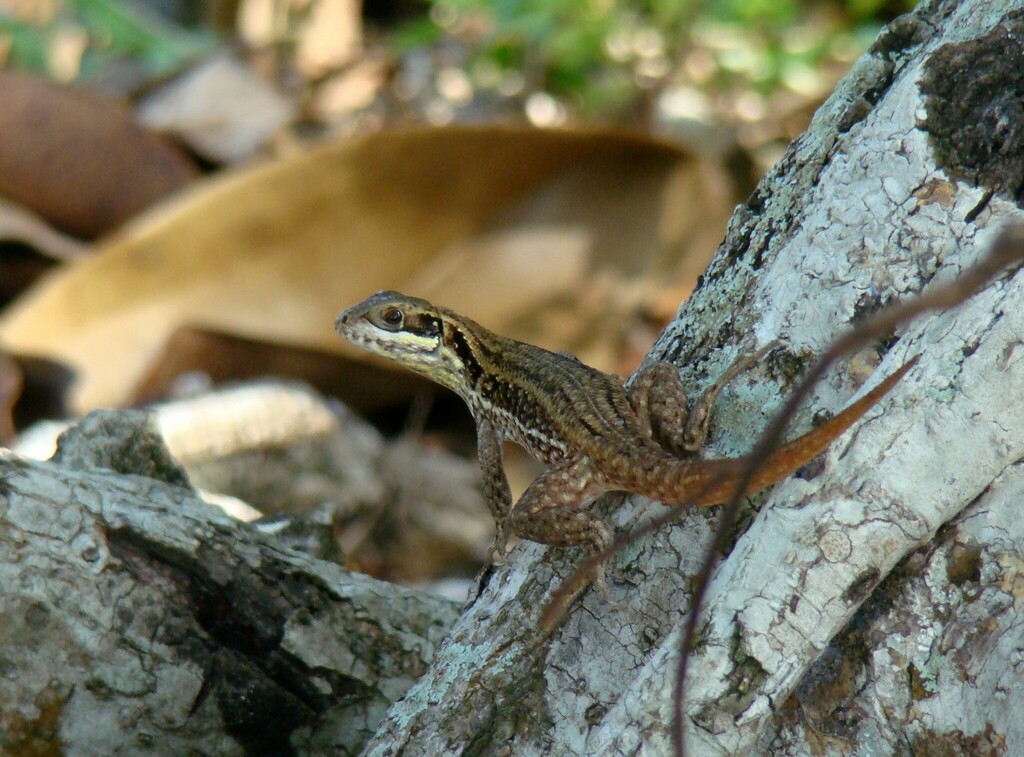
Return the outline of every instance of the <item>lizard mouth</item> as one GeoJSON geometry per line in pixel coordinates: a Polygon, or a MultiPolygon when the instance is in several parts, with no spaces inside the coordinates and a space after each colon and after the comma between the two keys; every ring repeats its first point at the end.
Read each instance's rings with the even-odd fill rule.
{"type": "Polygon", "coordinates": [[[404,345],[380,338],[365,328],[360,328],[360,323],[341,323],[339,319],[336,329],[339,334],[355,346],[362,348],[372,353],[387,357],[413,353],[417,351],[404,345]]]}
{"type": "Polygon", "coordinates": [[[336,319],[334,324],[335,330],[338,334],[352,341],[358,341],[361,343],[366,340],[365,328],[366,324],[365,319],[361,321],[354,318],[351,310],[346,310],[339,314],[336,319]]]}
{"type": "Polygon", "coordinates": [[[350,331],[351,327],[349,320],[351,314],[351,310],[345,310],[338,315],[334,325],[337,332],[341,334],[346,334],[350,331]]]}
{"type": "Polygon", "coordinates": [[[351,322],[349,319],[350,313],[347,310],[338,316],[335,322],[335,332],[350,342],[358,346],[370,347],[373,342],[368,334],[365,333],[365,329],[360,328],[358,323],[351,322]]]}
{"type": "Polygon", "coordinates": [[[373,339],[370,335],[349,326],[344,328],[338,329],[339,334],[355,345],[365,347],[373,347],[378,345],[380,341],[373,339]]]}

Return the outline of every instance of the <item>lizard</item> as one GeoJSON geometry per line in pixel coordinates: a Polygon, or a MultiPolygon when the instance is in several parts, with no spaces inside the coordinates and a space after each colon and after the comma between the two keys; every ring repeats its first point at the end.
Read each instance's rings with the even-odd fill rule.
{"type": "MultiPolygon", "coordinates": [[[[494,563],[504,561],[509,530],[521,538],[559,547],[582,546],[589,552],[601,551],[611,543],[612,529],[588,507],[604,491],[623,491],[639,494],[662,503],[701,507],[722,504],[734,495],[746,458],[694,458],[705,442],[713,403],[721,389],[739,373],[760,359],[774,344],[738,358],[690,409],[676,366],[666,362],[649,363],[639,371],[627,389],[619,379],[587,365],[572,356],[497,335],[472,320],[428,301],[384,290],[338,315],[335,330],[354,345],[404,366],[459,394],[466,403],[475,421],[485,496],[497,528],[491,554],[494,563]],[[514,503],[502,463],[502,442],[517,442],[548,467],[514,503]]],[[[911,360],[858,400],[811,431],[777,448],[759,465],[743,494],[750,494],[767,487],[805,466],[882,398],[917,360],[911,360]]],[[[595,580],[606,595],[602,569],[595,580]]]]}

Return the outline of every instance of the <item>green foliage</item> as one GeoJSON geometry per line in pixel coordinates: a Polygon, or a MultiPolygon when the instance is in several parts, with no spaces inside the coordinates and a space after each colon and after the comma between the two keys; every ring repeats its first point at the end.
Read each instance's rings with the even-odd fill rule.
{"type": "Polygon", "coordinates": [[[0,39],[7,40],[10,46],[9,57],[20,67],[35,71],[46,71],[49,43],[47,37],[32,25],[0,13],[0,39]]]}
{"type": "Polygon", "coordinates": [[[391,49],[397,54],[402,55],[417,49],[431,46],[439,42],[444,34],[442,28],[428,18],[419,20],[408,23],[392,32],[390,36],[391,49]]]}
{"type": "MultiPolygon", "coordinates": [[[[884,14],[909,9],[913,0],[853,0],[835,0],[830,3],[810,4],[803,0],[531,0],[426,0],[437,36],[430,36],[422,23],[396,33],[399,51],[409,50],[411,40],[456,41],[466,46],[470,73],[482,60],[504,72],[515,71],[526,78],[522,96],[541,91],[554,95],[582,115],[613,115],[626,111],[671,80],[686,53],[699,49],[708,51],[713,68],[700,86],[707,91],[747,86],[766,93],[804,77],[829,57],[838,44],[863,46],[880,29],[884,14]],[[803,26],[805,40],[793,42],[803,26]],[[805,39],[814,33],[818,36],[812,43],[805,39]]],[[[488,83],[476,82],[485,91],[488,83]]]]}
{"type": "MultiPolygon", "coordinates": [[[[502,70],[515,70],[526,78],[526,91],[546,91],[573,98],[583,110],[615,108],[631,98],[635,89],[633,63],[637,55],[630,49],[631,35],[647,30],[663,41],[666,34],[678,37],[689,14],[690,0],[647,0],[643,2],[626,2],[622,0],[433,0],[431,17],[444,32],[468,46],[473,64],[483,59],[502,70]],[[615,43],[618,36],[619,51],[609,50],[609,42],[615,43]]],[[[654,55],[664,55],[665,50],[657,50],[654,55]]]]}
{"type": "Polygon", "coordinates": [[[16,17],[0,9],[0,41],[9,45],[8,64],[13,67],[54,76],[54,51],[62,35],[74,34],[81,38],[82,51],[73,78],[89,78],[99,73],[105,65],[117,60],[129,58],[142,68],[147,75],[160,75],[179,68],[188,61],[208,53],[215,47],[216,39],[211,32],[200,30],[185,30],[175,27],[136,5],[112,0],[65,0],[54,3],[52,14],[29,20],[16,17]]]}

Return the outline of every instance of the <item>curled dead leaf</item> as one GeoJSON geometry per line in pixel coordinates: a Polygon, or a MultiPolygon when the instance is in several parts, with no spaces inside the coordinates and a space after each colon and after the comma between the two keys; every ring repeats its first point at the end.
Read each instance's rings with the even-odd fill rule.
{"type": "Polygon", "coordinates": [[[544,131],[507,127],[396,130],[330,145],[274,163],[222,176],[138,219],[85,262],[60,272],[24,297],[0,319],[0,343],[65,361],[81,373],[74,404],[80,409],[122,403],[170,334],[185,323],[238,335],[337,352],[351,349],[332,330],[337,311],[384,287],[403,290],[459,309],[498,331],[560,349],[576,349],[600,367],[614,367],[614,349],[603,346],[623,339],[624,310],[649,286],[711,252],[729,207],[729,194],[712,171],[669,144],[643,137],[607,132],[544,131]]]}
{"type": "Polygon", "coordinates": [[[30,209],[63,230],[88,239],[108,231],[199,176],[192,160],[170,143],[138,126],[127,106],[83,89],[59,86],[42,79],[19,73],[0,72],[0,195],[30,209]]]}

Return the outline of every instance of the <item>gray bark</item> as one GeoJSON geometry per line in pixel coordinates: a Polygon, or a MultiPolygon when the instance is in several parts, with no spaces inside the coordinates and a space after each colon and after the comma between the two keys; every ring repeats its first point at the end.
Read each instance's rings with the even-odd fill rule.
{"type": "Polygon", "coordinates": [[[448,601],[348,572],[336,565],[299,555],[199,499],[143,413],[93,415],[63,438],[55,462],[37,463],[0,453],[0,672],[0,752],[7,754],[128,755],[211,754],[355,753],[374,729],[384,710],[422,674],[458,610],[448,601]]]}

